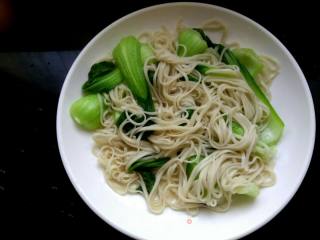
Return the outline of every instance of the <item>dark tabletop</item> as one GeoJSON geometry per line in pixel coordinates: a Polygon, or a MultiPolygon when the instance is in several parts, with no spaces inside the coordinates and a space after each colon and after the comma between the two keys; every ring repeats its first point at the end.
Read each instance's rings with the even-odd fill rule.
{"type": "MultiPolygon", "coordinates": [[[[2,127],[2,154],[0,162],[0,200],[6,200],[1,206],[1,216],[5,223],[1,226],[3,231],[12,226],[17,227],[11,233],[22,233],[26,236],[42,235],[39,230],[43,230],[47,233],[62,236],[66,233],[89,234],[99,235],[106,239],[130,239],[124,235],[113,229],[91,211],[81,199],[74,189],[67,176],[62,164],[56,140],[56,112],[59,93],[68,70],[79,52],[90,39],[102,29],[115,20],[135,10],[165,1],[118,1],[111,4],[106,1],[43,1],[39,3],[32,1],[20,1],[0,0],[0,75],[2,103],[2,119],[5,124],[2,127]]],[[[319,31],[319,19],[318,7],[306,1],[296,3],[287,3],[280,7],[280,1],[256,1],[252,3],[245,1],[217,1],[211,3],[229,8],[250,17],[271,31],[291,52],[304,72],[312,93],[317,117],[319,118],[320,80],[319,35],[314,33],[319,31]]],[[[307,239],[317,233],[317,228],[313,227],[314,217],[319,215],[318,190],[316,173],[320,170],[318,142],[317,138],[311,165],[303,182],[297,193],[286,207],[270,222],[244,239],[271,239],[277,237],[297,236],[302,235],[307,239]]]]}

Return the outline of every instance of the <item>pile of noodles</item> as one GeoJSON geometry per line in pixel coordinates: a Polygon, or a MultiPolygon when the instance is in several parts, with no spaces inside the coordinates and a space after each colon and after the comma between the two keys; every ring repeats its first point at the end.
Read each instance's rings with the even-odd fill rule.
{"type": "MultiPolygon", "coordinates": [[[[145,198],[150,210],[155,213],[160,213],[167,207],[179,210],[186,210],[190,212],[196,212],[199,208],[204,207],[217,211],[225,211],[230,207],[233,195],[239,187],[247,186],[253,183],[260,187],[266,187],[275,184],[275,178],[272,165],[272,149],[262,143],[258,142],[258,136],[265,126],[269,113],[268,109],[257,98],[241,75],[237,66],[228,66],[221,62],[221,56],[213,49],[209,49],[204,53],[188,57],[180,57],[176,55],[177,45],[177,35],[184,27],[180,22],[173,32],[163,27],[160,31],[143,33],[140,37],[140,41],[150,43],[153,48],[157,64],[150,64],[151,59],[144,64],[144,71],[150,87],[156,111],[147,114],[136,102],[132,94],[126,85],[121,84],[104,96],[109,110],[104,111],[103,120],[104,128],[94,134],[95,147],[94,152],[98,158],[110,187],[115,191],[121,194],[130,193],[141,193],[145,198]],[[135,161],[150,154],[161,157],[170,157],[169,161],[156,171],[156,180],[152,191],[148,193],[144,182],[138,173],[128,173],[127,169],[135,161]],[[238,78],[216,78],[209,75],[203,77],[194,69],[200,62],[212,65],[220,69],[231,69],[238,74],[238,78]],[[205,157],[193,170],[191,175],[187,177],[185,169],[191,155],[201,155],[205,157]],[[118,128],[115,124],[110,111],[126,111],[127,118],[118,128]],[[238,122],[244,130],[243,136],[236,135],[232,132],[231,125],[232,120],[238,122]],[[188,76],[191,72],[201,78],[198,82],[188,81],[188,76]],[[266,152],[270,152],[269,157],[262,158],[256,151],[257,147],[266,152]],[[152,130],[153,134],[146,140],[141,139],[142,133],[147,130],[152,130]],[[123,126],[129,122],[134,123],[134,128],[128,132],[123,130],[123,126]],[[138,123],[133,120],[133,115],[145,116],[145,120],[138,123]],[[148,71],[156,71],[153,79],[148,79],[148,71]],[[187,109],[194,110],[192,117],[188,119],[187,109]],[[154,121],[152,125],[145,125],[146,121],[154,121]]],[[[260,56],[264,64],[263,71],[257,77],[258,84],[269,95],[269,87],[278,70],[276,62],[267,56],[260,56]]],[[[225,43],[227,32],[225,26],[220,22],[213,20],[204,24],[202,28],[207,31],[217,31],[221,33],[221,42],[231,48],[236,45],[225,43]]]]}

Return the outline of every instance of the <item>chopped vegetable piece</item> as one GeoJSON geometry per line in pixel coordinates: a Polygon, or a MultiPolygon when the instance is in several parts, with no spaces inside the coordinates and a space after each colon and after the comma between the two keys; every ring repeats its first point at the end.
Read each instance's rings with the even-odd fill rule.
{"type": "Polygon", "coordinates": [[[75,101],[72,105],[70,109],[70,113],[72,118],[78,125],[84,129],[89,130],[94,130],[102,127],[101,122],[101,117],[103,109],[103,102],[100,95],[96,94],[92,94],[94,95],[88,95],[81,98],[75,101]]]}
{"type": "Polygon", "coordinates": [[[233,78],[239,77],[238,73],[235,71],[231,69],[219,69],[212,66],[202,65],[204,64],[200,64],[196,66],[196,70],[198,70],[201,74],[205,75],[209,75],[214,77],[218,77],[233,78]]]}
{"type": "Polygon", "coordinates": [[[247,69],[253,77],[255,77],[262,71],[263,65],[263,64],[259,57],[255,52],[253,49],[247,48],[235,48],[237,49],[233,49],[232,51],[241,64],[243,64],[247,69]]]}
{"type": "Polygon", "coordinates": [[[112,114],[113,122],[118,126],[121,124],[118,125],[117,123],[119,119],[123,112],[113,111],[112,114]]]}
{"type": "Polygon", "coordinates": [[[192,115],[193,115],[194,111],[193,109],[188,109],[186,110],[188,115],[187,118],[187,119],[191,119],[192,115]]]}
{"type": "Polygon", "coordinates": [[[119,69],[115,67],[115,69],[108,73],[104,75],[100,75],[94,78],[89,79],[83,86],[82,88],[85,93],[100,93],[105,91],[109,91],[111,90],[122,82],[123,78],[121,73],[119,69]]]}
{"type": "MultiPolygon", "coordinates": [[[[121,124],[127,117],[125,112],[122,112],[117,118],[115,121],[115,122],[118,128],[121,124]]],[[[123,130],[124,132],[128,132],[134,128],[135,127],[130,121],[123,126],[123,130]]],[[[143,116],[139,116],[135,115],[131,117],[135,122],[140,123],[144,120],[143,116]]],[[[144,131],[142,136],[142,140],[146,140],[153,132],[154,131],[144,131]]],[[[145,125],[145,126],[149,126],[155,123],[151,120],[148,120],[145,125]]]]}
{"type": "Polygon", "coordinates": [[[254,198],[258,196],[260,191],[259,187],[256,184],[252,183],[248,183],[248,184],[244,186],[240,186],[235,189],[235,193],[243,195],[248,195],[246,196],[252,197],[254,198]]]}
{"type": "MultiPolygon", "coordinates": [[[[155,182],[155,175],[152,171],[161,167],[171,158],[166,157],[160,158],[150,158],[150,155],[149,158],[147,157],[142,158],[136,161],[128,168],[128,172],[130,173],[134,171],[138,172],[141,176],[142,177],[147,189],[148,193],[150,193],[151,192],[155,182]]],[[[140,188],[139,186],[138,190],[142,190],[141,186],[140,188]]]]}
{"type": "Polygon", "coordinates": [[[151,59],[149,58],[153,58],[148,62],[151,63],[155,63],[156,61],[153,50],[149,44],[143,43],[141,45],[141,55],[142,63],[144,64],[146,60],[151,59]]]}
{"type": "Polygon", "coordinates": [[[150,172],[142,171],[143,172],[139,172],[139,173],[141,176],[144,182],[148,193],[150,193],[152,191],[155,181],[156,178],[154,173],[150,172]]]}
{"type": "Polygon", "coordinates": [[[234,121],[232,121],[232,132],[236,134],[236,135],[243,136],[244,134],[244,130],[240,124],[234,121]]]}
{"type": "Polygon", "coordinates": [[[190,162],[187,163],[186,168],[186,173],[188,177],[190,176],[194,168],[200,161],[204,159],[204,156],[200,155],[201,156],[197,155],[193,155],[192,157],[191,155],[188,159],[190,162]]]}
{"type": "Polygon", "coordinates": [[[148,77],[151,84],[154,84],[153,80],[154,80],[155,71],[150,70],[149,72],[148,70],[148,77]]]}
{"type": "Polygon", "coordinates": [[[109,73],[110,72],[116,68],[115,64],[112,62],[103,61],[101,62],[93,64],[90,70],[88,75],[88,79],[93,79],[97,77],[102,76],[109,73]]]}
{"type": "Polygon", "coordinates": [[[178,49],[178,55],[181,56],[191,56],[202,53],[208,48],[206,41],[203,40],[200,34],[196,31],[192,29],[185,29],[179,33],[178,40],[179,45],[185,46],[183,47],[180,46],[178,49]]]}
{"type": "Polygon", "coordinates": [[[142,158],[134,162],[128,169],[128,171],[129,173],[133,171],[150,171],[150,170],[162,167],[170,158],[166,157],[161,157],[163,158],[142,158]]]}
{"type": "Polygon", "coordinates": [[[143,65],[141,57],[141,44],[136,38],[132,36],[128,36],[121,39],[121,40],[113,51],[113,56],[116,62],[116,64],[119,68],[124,78],[124,81],[132,92],[138,103],[143,109],[150,112],[154,112],[154,106],[148,84],[145,78],[143,70],[143,65]]]}

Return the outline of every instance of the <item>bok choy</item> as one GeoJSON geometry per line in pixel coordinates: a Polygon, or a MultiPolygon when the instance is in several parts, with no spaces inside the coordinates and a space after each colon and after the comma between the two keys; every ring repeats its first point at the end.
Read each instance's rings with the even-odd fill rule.
{"type": "Polygon", "coordinates": [[[153,51],[152,47],[149,44],[143,43],[142,42],[140,51],[141,53],[141,59],[143,64],[148,60],[150,59],[149,63],[155,63],[156,61],[153,51]]]}
{"type": "Polygon", "coordinates": [[[154,169],[159,168],[167,162],[170,158],[166,157],[161,157],[163,158],[143,158],[136,161],[128,168],[128,171],[129,173],[135,171],[149,171],[154,169]]]}
{"type": "MultiPolygon", "coordinates": [[[[142,178],[146,186],[148,194],[149,193],[151,192],[155,182],[156,177],[155,176],[154,171],[159,168],[160,168],[171,158],[166,157],[158,158],[153,158],[149,156],[150,157],[145,157],[140,159],[136,161],[128,168],[128,172],[130,173],[134,171],[141,175],[142,178]]],[[[141,186],[140,189],[141,191],[141,186]]]]}
{"type": "Polygon", "coordinates": [[[100,93],[104,91],[109,91],[122,82],[123,78],[121,73],[119,69],[117,68],[116,67],[114,63],[110,62],[102,61],[104,62],[97,63],[92,66],[88,75],[88,81],[83,84],[82,89],[85,94],[86,93],[100,93]]]}
{"type": "Polygon", "coordinates": [[[184,29],[179,33],[178,40],[179,45],[178,50],[178,55],[181,56],[191,56],[202,53],[208,48],[206,41],[203,40],[200,34],[196,31],[192,29],[184,29]]]}
{"type": "Polygon", "coordinates": [[[148,84],[145,78],[143,68],[143,64],[141,56],[141,44],[136,38],[132,36],[128,36],[121,39],[120,41],[113,51],[113,56],[115,60],[116,64],[120,70],[124,78],[124,81],[131,91],[138,103],[145,111],[152,112],[155,110],[148,84]]]}
{"type": "Polygon", "coordinates": [[[189,162],[186,165],[186,173],[188,177],[190,176],[192,172],[195,167],[200,161],[204,159],[204,156],[201,155],[197,156],[199,155],[192,155],[194,156],[190,156],[188,159],[189,162]]]}
{"type": "Polygon", "coordinates": [[[261,134],[260,136],[260,140],[269,145],[273,145],[278,142],[282,134],[284,128],[284,124],[282,120],[268,99],[244,64],[240,62],[232,51],[220,44],[213,43],[207,36],[202,29],[194,29],[201,34],[202,38],[207,42],[208,47],[215,49],[219,54],[223,54],[222,59],[223,62],[229,65],[235,65],[239,67],[240,71],[247,83],[262,103],[266,105],[269,109],[270,115],[267,126],[261,134]]]}
{"type": "Polygon", "coordinates": [[[255,77],[262,71],[263,65],[263,64],[259,57],[255,52],[253,49],[247,48],[237,48],[232,50],[233,53],[239,61],[240,62],[244,65],[252,76],[255,77]]]}
{"type": "MultiPolygon", "coordinates": [[[[152,191],[156,178],[154,173],[152,172],[144,171],[140,171],[142,172],[138,172],[141,176],[144,182],[148,193],[150,193],[152,191]]],[[[139,189],[142,190],[141,186],[139,189]]]]}
{"type": "Polygon", "coordinates": [[[104,108],[103,103],[102,97],[98,94],[91,94],[93,95],[88,95],[83,97],[79,99],[73,103],[70,109],[70,113],[73,120],[81,127],[86,130],[94,130],[102,127],[101,120],[102,113],[104,108]]]}
{"type": "Polygon", "coordinates": [[[241,195],[245,195],[253,198],[257,197],[259,195],[260,189],[256,184],[250,182],[250,183],[247,184],[243,186],[236,187],[234,191],[236,193],[241,195]]]}

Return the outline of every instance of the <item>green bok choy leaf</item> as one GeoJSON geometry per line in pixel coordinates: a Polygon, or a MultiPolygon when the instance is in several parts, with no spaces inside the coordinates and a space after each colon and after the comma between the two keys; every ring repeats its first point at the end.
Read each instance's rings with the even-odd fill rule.
{"type": "Polygon", "coordinates": [[[253,77],[245,66],[245,65],[240,62],[232,51],[226,48],[221,44],[217,44],[212,42],[206,35],[202,29],[194,29],[201,34],[202,38],[207,42],[208,47],[216,49],[219,54],[223,54],[222,59],[223,62],[229,65],[235,65],[239,67],[240,71],[247,83],[262,103],[266,105],[269,109],[270,113],[269,121],[267,126],[261,134],[260,136],[260,140],[269,145],[273,145],[277,143],[281,137],[284,127],[284,123],[270,102],[253,77]]]}

